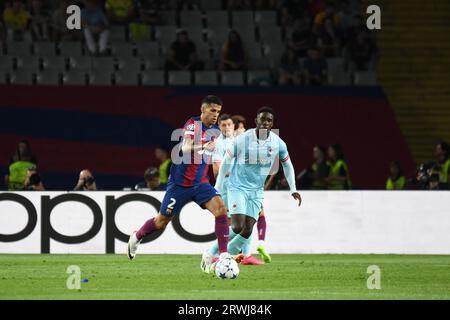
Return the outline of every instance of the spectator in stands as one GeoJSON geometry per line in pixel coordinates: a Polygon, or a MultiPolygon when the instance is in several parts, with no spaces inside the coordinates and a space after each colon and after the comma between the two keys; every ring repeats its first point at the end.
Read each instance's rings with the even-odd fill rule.
{"type": "Polygon", "coordinates": [[[8,168],[8,173],[5,177],[5,183],[8,189],[12,191],[17,190],[22,190],[27,176],[28,169],[33,167],[36,168],[37,163],[36,158],[33,154],[29,143],[26,139],[18,143],[18,145],[15,152],[10,161],[8,168]]]}
{"type": "Polygon", "coordinates": [[[160,173],[158,169],[154,167],[150,167],[145,170],[144,175],[144,181],[138,184],[134,187],[134,190],[157,191],[164,190],[161,185],[160,182],[160,173]]]}
{"type": "Polygon", "coordinates": [[[98,38],[98,52],[101,56],[106,53],[108,40],[109,38],[108,21],[102,9],[96,4],[95,0],[87,0],[85,8],[81,12],[81,18],[82,26],[88,50],[93,55],[97,55],[97,44],[95,39],[98,38]]]}
{"type": "Polygon", "coordinates": [[[248,55],[240,36],[238,32],[234,30],[231,30],[226,41],[225,42],[222,47],[220,55],[219,70],[223,71],[226,70],[239,71],[243,71],[247,70],[248,64],[248,55]]]}
{"type": "Polygon", "coordinates": [[[96,191],[97,189],[96,181],[95,181],[94,177],[91,172],[87,169],[83,169],[80,173],[78,182],[74,189],[76,191],[96,191]]]}
{"type": "Polygon", "coordinates": [[[450,189],[450,145],[443,141],[437,144],[436,149],[437,164],[439,167],[439,181],[441,189],[450,189]]]}
{"type": "Polygon", "coordinates": [[[302,58],[307,57],[308,50],[313,44],[315,42],[308,24],[305,20],[301,19],[297,19],[294,23],[294,27],[290,36],[288,40],[287,46],[295,51],[297,57],[302,58]]]}
{"type": "Polygon", "coordinates": [[[241,115],[235,115],[231,117],[234,123],[235,127],[234,135],[237,136],[246,131],[245,125],[246,123],[246,118],[241,115]]]}
{"type": "Polygon", "coordinates": [[[160,163],[159,170],[159,178],[160,184],[164,187],[167,185],[170,173],[170,170],[172,163],[170,156],[170,153],[167,147],[160,146],[155,149],[155,156],[160,163]]]}
{"type": "Polygon", "coordinates": [[[42,179],[38,172],[36,166],[31,167],[27,169],[26,177],[23,188],[24,191],[45,191],[45,187],[44,187],[42,179]]]}
{"type": "Polygon", "coordinates": [[[79,33],[75,30],[69,30],[66,25],[67,19],[67,15],[66,11],[71,2],[67,0],[61,0],[58,7],[53,13],[51,19],[52,33],[52,37],[53,41],[70,41],[79,38],[79,33]]]}
{"type": "Polygon", "coordinates": [[[319,13],[314,17],[313,32],[319,35],[320,29],[323,25],[326,19],[331,19],[335,28],[340,28],[340,18],[338,14],[336,12],[336,7],[333,1],[328,1],[325,6],[325,10],[319,13]]]}
{"type": "Polygon", "coordinates": [[[161,0],[135,0],[135,7],[142,23],[150,25],[158,25],[162,24],[161,16],[159,11],[166,8],[164,5],[165,1],[161,0]]]}
{"type": "Polygon", "coordinates": [[[134,2],[133,0],[106,0],[105,7],[108,19],[111,24],[125,24],[131,21],[135,13],[134,2]]]}
{"type": "Polygon", "coordinates": [[[322,27],[319,28],[318,35],[318,45],[321,50],[323,56],[327,58],[331,57],[335,57],[339,55],[340,42],[339,35],[339,31],[334,25],[332,19],[328,17],[324,21],[322,27]]]}
{"type": "Polygon", "coordinates": [[[343,152],[341,144],[333,144],[328,147],[328,154],[329,160],[330,172],[329,176],[325,180],[328,185],[328,189],[333,190],[342,190],[351,189],[352,185],[351,181],[348,167],[345,161],[343,152]]]}
{"type": "Polygon", "coordinates": [[[353,64],[357,71],[366,71],[372,69],[377,55],[377,48],[374,41],[371,38],[367,31],[362,29],[357,33],[355,38],[351,42],[349,46],[349,50],[350,60],[353,64]]]}
{"type": "Polygon", "coordinates": [[[255,0],[253,6],[256,10],[274,10],[278,8],[278,6],[279,0],[255,0]]]}
{"type": "Polygon", "coordinates": [[[399,162],[397,161],[393,161],[390,163],[389,172],[389,176],[386,183],[386,190],[401,190],[405,189],[406,185],[406,180],[399,162]]]}
{"type": "Polygon", "coordinates": [[[176,39],[172,44],[169,51],[166,66],[167,70],[178,70],[191,71],[202,70],[204,67],[204,63],[199,59],[197,54],[196,45],[190,39],[187,31],[183,30],[183,31],[177,33],[176,39]]]}
{"type": "Polygon", "coordinates": [[[3,17],[4,21],[7,31],[7,36],[8,40],[13,41],[13,40],[18,41],[24,40],[31,37],[28,32],[28,27],[30,20],[30,15],[22,1],[18,0],[13,0],[12,5],[10,6],[6,6],[3,12],[3,17]]]}
{"type": "Polygon", "coordinates": [[[327,83],[327,71],[328,69],[326,59],[323,58],[318,48],[317,47],[313,47],[308,50],[308,57],[304,60],[303,71],[305,83],[309,85],[321,85],[327,83]]]}
{"type": "Polygon", "coordinates": [[[304,12],[308,11],[309,4],[309,0],[283,0],[281,6],[281,24],[283,28],[288,28],[293,25],[295,20],[301,18],[304,12]]]}
{"type": "Polygon", "coordinates": [[[45,41],[49,39],[49,12],[47,7],[43,4],[42,0],[32,0],[31,3],[30,16],[31,14],[31,23],[34,39],[38,41],[45,41]]]}
{"type": "Polygon", "coordinates": [[[281,63],[279,69],[279,85],[301,85],[301,67],[296,54],[294,50],[288,47],[281,59],[281,63]]]}

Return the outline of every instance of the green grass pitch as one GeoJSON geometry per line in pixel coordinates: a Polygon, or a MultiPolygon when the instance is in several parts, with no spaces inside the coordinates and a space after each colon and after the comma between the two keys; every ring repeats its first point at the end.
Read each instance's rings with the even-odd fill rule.
{"type": "Polygon", "coordinates": [[[199,267],[200,255],[139,255],[133,262],[128,261],[125,255],[0,255],[0,299],[187,299],[283,299],[450,299],[450,256],[376,255],[291,255],[273,255],[273,262],[262,266],[241,266],[239,278],[232,280],[222,280],[202,273],[199,267]],[[82,281],[80,290],[68,290],[65,284],[69,275],[66,271],[69,265],[78,265],[81,270],[81,279],[88,279],[87,283],[82,281]],[[381,290],[371,290],[367,289],[367,267],[375,264],[381,269],[381,290]]]}

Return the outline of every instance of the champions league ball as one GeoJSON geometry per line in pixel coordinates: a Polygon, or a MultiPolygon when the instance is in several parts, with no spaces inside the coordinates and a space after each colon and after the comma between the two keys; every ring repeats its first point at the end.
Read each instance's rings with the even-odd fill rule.
{"type": "Polygon", "coordinates": [[[239,267],[237,263],[234,259],[221,259],[223,260],[219,260],[216,264],[215,271],[216,276],[221,279],[236,279],[239,274],[239,267]]]}

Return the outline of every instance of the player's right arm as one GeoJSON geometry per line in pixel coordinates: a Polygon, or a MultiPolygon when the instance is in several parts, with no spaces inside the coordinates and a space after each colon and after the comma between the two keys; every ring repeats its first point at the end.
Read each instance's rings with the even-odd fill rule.
{"type": "Polygon", "coordinates": [[[196,127],[195,122],[191,119],[185,124],[183,134],[183,142],[181,148],[183,154],[190,153],[195,152],[193,153],[199,152],[204,150],[213,151],[215,147],[215,140],[212,140],[206,144],[202,144],[201,139],[198,138],[196,139],[196,135],[201,135],[201,130],[200,133],[196,127]],[[196,140],[198,140],[197,144],[196,140]]]}

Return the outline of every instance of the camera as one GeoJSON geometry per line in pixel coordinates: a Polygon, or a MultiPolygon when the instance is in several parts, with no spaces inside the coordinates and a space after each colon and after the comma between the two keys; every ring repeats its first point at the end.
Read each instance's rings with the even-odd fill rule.
{"type": "Polygon", "coordinates": [[[42,180],[41,176],[37,173],[33,173],[29,178],[29,185],[34,186],[35,186],[39,185],[42,181],[42,180]]]}
{"type": "Polygon", "coordinates": [[[89,186],[92,185],[95,181],[95,179],[91,176],[89,176],[84,179],[84,184],[85,186],[89,186]]]}
{"type": "Polygon", "coordinates": [[[439,176],[440,166],[435,163],[421,163],[418,168],[416,178],[416,182],[420,189],[436,189],[436,185],[439,186],[439,176]]]}

